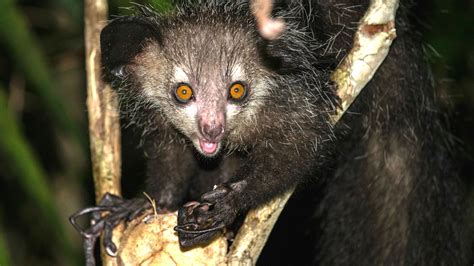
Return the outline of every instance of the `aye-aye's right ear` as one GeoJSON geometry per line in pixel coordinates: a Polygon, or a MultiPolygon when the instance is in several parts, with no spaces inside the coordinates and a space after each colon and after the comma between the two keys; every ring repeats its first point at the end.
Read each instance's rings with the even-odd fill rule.
{"type": "Polygon", "coordinates": [[[122,78],[126,75],[124,67],[143,49],[145,42],[153,39],[159,42],[160,38],[160,33],[156,25],[144,18],[134,17],[123,17],[111,21],[102,31],[100,36],[101,52],[102,56],[101,57],[102,65],[105,69],[107,76],[111,74],[116,77],[122,78]]]}

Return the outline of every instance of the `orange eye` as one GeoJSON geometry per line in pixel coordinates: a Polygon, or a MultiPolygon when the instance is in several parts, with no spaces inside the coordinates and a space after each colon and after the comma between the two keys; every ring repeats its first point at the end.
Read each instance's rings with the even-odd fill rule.
{"type": "Polygon", "coordinates": [[[187,103],[193,96],[193,91],[189,85],[184,84],[180,84],[175,91],[175,96],[177,100],[181,103],[187,103]]]}
{"type": "Polygon", "coordinates": [[[239,83],[235,83],[230,87],[229,94],[231,99],[237,101],[243,100],[245,97],[247,93],[246,89],[243,84],[239,83]]]}

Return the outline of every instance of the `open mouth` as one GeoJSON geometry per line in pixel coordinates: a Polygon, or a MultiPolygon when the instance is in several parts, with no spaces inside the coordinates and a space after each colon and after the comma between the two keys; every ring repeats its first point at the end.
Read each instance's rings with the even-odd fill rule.
{"type": "Polygon", "coordinates": [[[199,139],[199,142],[200,148],[203,154],[206,155],[210,156],[215,155],[218,149],[219,143],[215,142],[209,142],[205,140],[199,139]]]}

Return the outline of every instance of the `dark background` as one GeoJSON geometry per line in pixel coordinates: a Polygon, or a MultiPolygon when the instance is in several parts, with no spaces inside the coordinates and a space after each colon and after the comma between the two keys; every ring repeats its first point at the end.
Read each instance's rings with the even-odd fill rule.
{"type": "MultiPolygon", "coordinates": [[[[83,33],[83,2],[78,0],[0,0],[0,265],[82,265],[81,239],[66,220],[70,214],[87,205],[92,205],[94,198],[88,145],[83,33]]],[[[474,125],[474,2],[469,0],[422,1],[416,12],[424,38],[426,54],[431,63],[438,87],[447,93],[451,101],[452,131],[458,137],[461,172],[467,189],[472,190],[474,125]]],[[[123,188],[125,197],[131,197],[143,190],[143,161],[132,129],[125,129],[123,135],[123,188]]],[[[131,5],[127,0],[111,0],[110,5],[110,14],[123,14],[130,11],[117,8],[131,5]]],[[[474,203],[473,193],[469,193],[470,202],[474,203]]],[[[284,242],[283,238],[272,238],[284,242]]],[[[469,217],[474,224],[474,217],[469,217]]]]}

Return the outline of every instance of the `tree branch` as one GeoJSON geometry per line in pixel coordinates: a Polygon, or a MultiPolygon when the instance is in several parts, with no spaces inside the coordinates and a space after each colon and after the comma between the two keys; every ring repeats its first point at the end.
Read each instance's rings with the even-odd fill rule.
{"type": "MultiPolygon", "coordinates": [[[[120,178],[121,174],[120,133],[120,128],[119,117],[117,109],[118,103],[116,94],[102,79],[100,53],[100,33],[102,29],[107,21],[107,10],[108,8],[106,0],[85,0],[85,35],[86,57],[87,89],[87,104],[89,119],[90,145],[93,171],[96,203],[108,192],[117,195],[121,194],[120,178]]],[[[107,255],[103,251],[102,256],[105,265],[116,265],[115,260],[107,255]]],[[[115,232],[121,231],[117,229],[114,233],[114,237],[116,236],[115,232]]]]}

